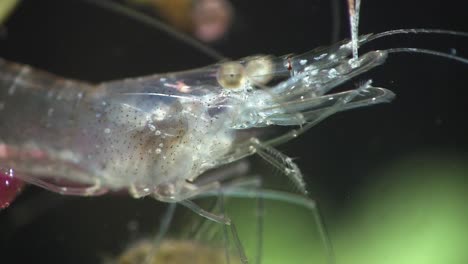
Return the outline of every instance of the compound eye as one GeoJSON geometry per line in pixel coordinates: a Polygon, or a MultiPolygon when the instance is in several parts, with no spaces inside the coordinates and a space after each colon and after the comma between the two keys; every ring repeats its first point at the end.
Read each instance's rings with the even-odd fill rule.
{"type": "Polygon", "coordinates": [[[244,66],[237,62],[227,62],[222,64],[219,69],[217,75],[217,79],[219,84],[224,88],[229,89],[233,89],[240,88],[245,84],[245,79],[244,66]]]}
{"type": "Polygon", "coordinates": [[[248,77],[254,84],[261,85],[267,84],[273,77],[274,68],[273,63],[271,58],[267,56],[257,56],[248,62],[245,68],[245,72],[248,77]]]}

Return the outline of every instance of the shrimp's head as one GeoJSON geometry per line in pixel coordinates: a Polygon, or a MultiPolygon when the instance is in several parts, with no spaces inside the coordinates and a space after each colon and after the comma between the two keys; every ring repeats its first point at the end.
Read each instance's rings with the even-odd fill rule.
{"type": "MultiPolygon", "coordinates": [[[[381,88],[371,87],[370,81],[359,87],[348,91],[336,93],[328,93],[334,88],[356,76],[365,72],[383,63],[388,55],[386,51],[372,51],[364,54],[357,59],[352,58],[352,47],[349,41],[343,41],[327,48],[319,48],[303,54],[278,57],[272,56],[254,56],[218,64],[216,70],[217,90],[216,99],[210,102],[219,102],[211,105],[212,108],[221,108],[230,113],[226,123],[228,127],[235,129],[245,129],[275,125],[285,126],[296,125],[302,125],[317,120],[336,112],[352,108],[390,101],[395,96],[391,91],[381,88]]],[[[368,36],[363,36],[361,40],[365,40],[368,36]]]]}
{"type": "Polygon", "coordinates": [[[117,115],[108,117],[123,126],[122,131],[127,131],[119,137],[122,144],[135,141],[136,151],[135,157],[141,157],[131,162],[131,166],[147,172],[141,178],[132,180],[144,190],[138,196],[152,193],[158,200],[169,201],[177,201],[189,196],[195,191],[187,187],[205,172],[250,154],[238,147],[252,138],[252,132],[259,132],[257,128],[273,126],[301,126],[308,123],[315,123],[336,112],[356,107],[365,106],[388,101],[395,97],[391,91],[381,88],[371,87],[369,81],[358,88],[338,93],[328,93],[334,88],[353,77],[383,63],[387,56],[386,51],[372,51],[364,54],[356,60],[351,57],[352,51],[350,43],[345,41],[327,48],[317,49],[298,56],[253,56],[234,61],[224,62],[190,71],[146,77],[109,83],[107,88],[118,95],[113,97],[118,109],[111,111],[117,115]]]}

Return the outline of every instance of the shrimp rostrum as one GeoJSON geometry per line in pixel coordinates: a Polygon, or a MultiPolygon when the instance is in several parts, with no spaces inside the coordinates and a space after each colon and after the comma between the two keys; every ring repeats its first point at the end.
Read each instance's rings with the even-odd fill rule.
{"type": "Polygon", "coordinates": [[[76,195],[96,195],[111,190],[127,189],[135,197],[152,196],[161,201],[180,202],[207,191],[219,188],[220,182],[212,181],[202,185],[195,184],[197,177],[207,171],[235,161],[254,153],[258,153],[289,176],[301,191],[305,192],[304,182],[297,166],[288,158],[274,149],[273,145],[295,137],[301,131],[338,111],[388,101],[395,95],[387,89],[372,87],[369,82],[358,88],[343,92],[326,94],[343,82],[384,62],[387,55],[385,51],[372,51],[363,55],[356,61],[350,58],[351,46],[347,40],[328,48],[315,50],[302,55],[285,57],[255,56],[188,71],[113,81],[94,85],[84,82],[65,79],[22,65],[1,60],[0,73],[0,110],[1,144],[0,159],[3,165],[14,169],[22,179],[55,192],[76,195]],[[295,126],[296,130],[278,137],[261,139],[254,137],[270,126],[295,126]]]}

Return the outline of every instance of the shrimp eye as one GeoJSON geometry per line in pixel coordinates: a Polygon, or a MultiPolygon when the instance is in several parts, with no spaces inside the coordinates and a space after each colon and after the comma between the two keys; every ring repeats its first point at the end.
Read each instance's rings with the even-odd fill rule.
{"type": "Polygon", "coordinates": [[[272,74],[274,70],[273,63],[270,57],[266,56],[257,56],[248,62],[245,69],[246,74],[251,81],[255,84],[259,84],[262,85],[266,84],[273,78],[273,74],[272,74]]]}
{"type": "Polygon", "coordinates": [[[219,69],[217,74],[217,78],[218,82],[223,88],[230,89],[234,89],[242,87],[245,82],[245,79],[244,66],[237,62],[227,62],[223,64],[222,64],[219,69]]]}

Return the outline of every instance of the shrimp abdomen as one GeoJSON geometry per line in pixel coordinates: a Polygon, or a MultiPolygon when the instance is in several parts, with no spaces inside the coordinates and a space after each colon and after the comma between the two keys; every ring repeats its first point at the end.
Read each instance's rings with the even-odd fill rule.
{"type": "Polygon", "coordinates": [[[10,62],[0,59],[0,144],[1,148],[0,155],[1,166],[13,168],[21,174],[28,175],[33,179],[48,178],[86,184],[93,181],[91,163],[84,163],[83,160],[87,158],[89,147],[95,144],[94,139],[99,138],[88,135],[82,123],[91,121],[95,122],[95,94],[91,92],[94,86],[85,82],[70,80],[20,64],[10,62]]]}

